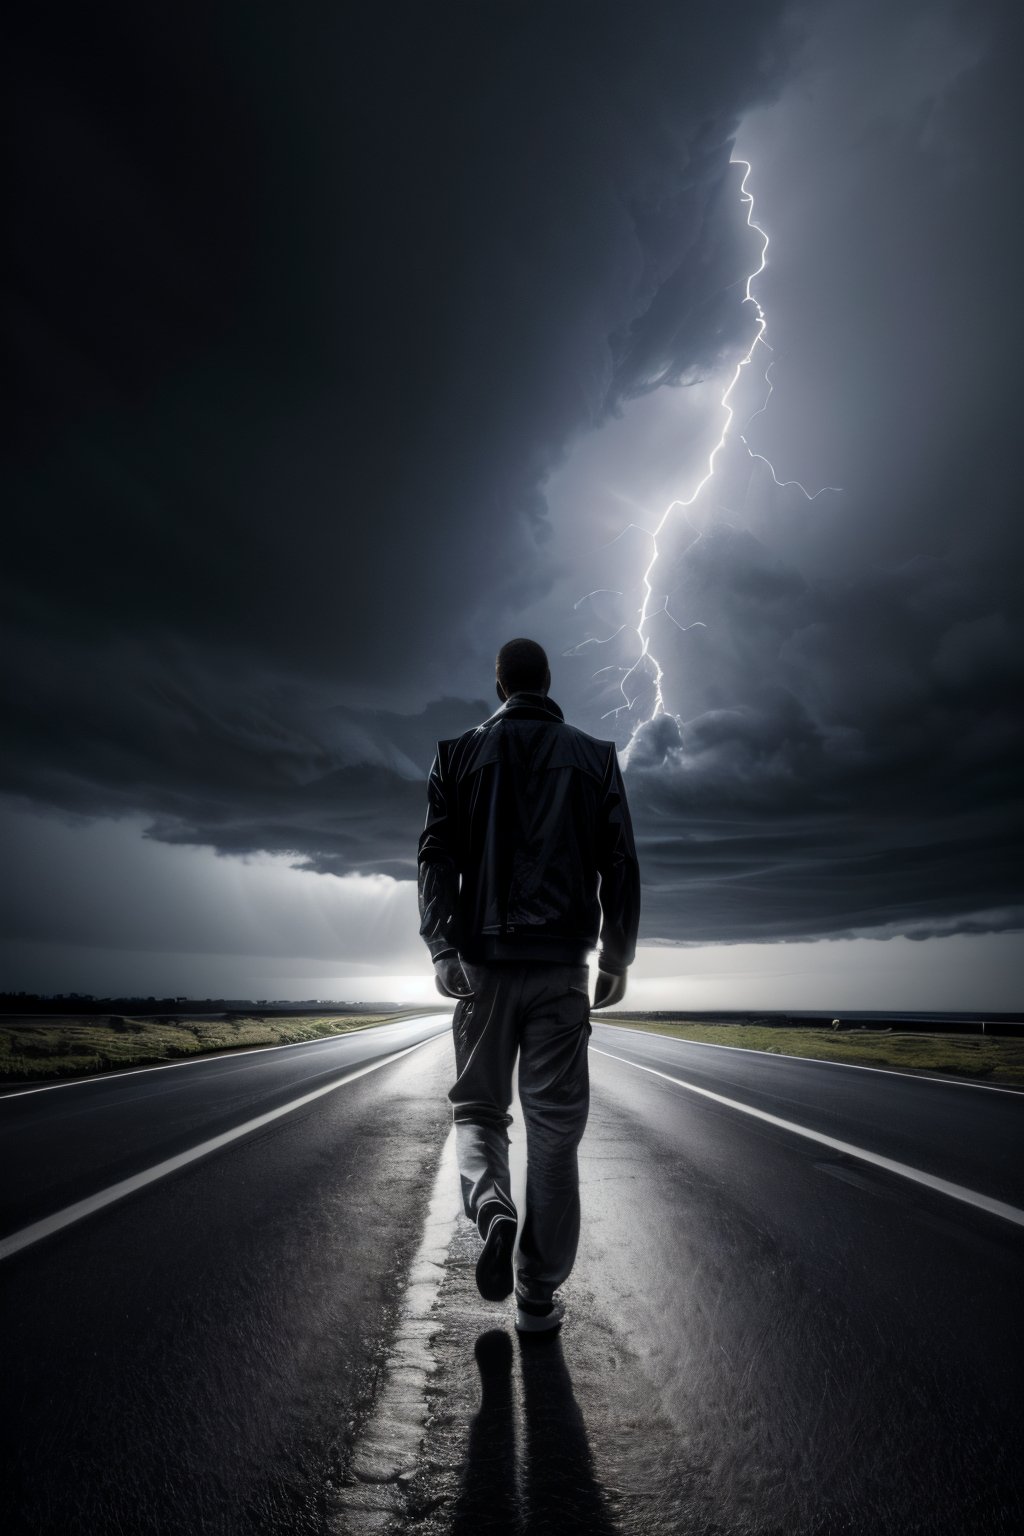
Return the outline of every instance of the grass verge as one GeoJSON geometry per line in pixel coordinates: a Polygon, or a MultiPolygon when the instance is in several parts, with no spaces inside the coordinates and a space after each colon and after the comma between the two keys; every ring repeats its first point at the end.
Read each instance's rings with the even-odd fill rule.
{"type": "Polygon", "coordinates": [[[0,1082],[50,1081],[122,1068],[181,1060],[212,1052],[255,1046],[290,1044],[322,1038],[390,1021],[400,1014],[379,1015],[250,1017],[202,1020],[116,1017],[72,1020],[0,1022],[0,1082]]]}
{"type": "Polygon", "coordinates": [[[606,1022],[686,1040],[845,1063],[951,1075],[1009,1086],[1024,1086],[1024,1040],[973,1035],[875,1033],[867,1030],[833,1031],[827,1029],[772,1027],[748,1025],[650,1021],[630,1016],[608,1016],[606,1022]]]}

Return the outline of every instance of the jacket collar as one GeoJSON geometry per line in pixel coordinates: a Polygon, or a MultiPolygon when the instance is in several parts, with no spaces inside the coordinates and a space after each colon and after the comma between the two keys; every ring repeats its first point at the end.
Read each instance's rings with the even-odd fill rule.
{"type": "Polygon", "coordinates": [[[564,721],[563,712],[554,700],[545,695],[527,692],[517,692],[510,696],[484,724],[491,724],[505,718],[522,718],[544,720],[564,721]]]}

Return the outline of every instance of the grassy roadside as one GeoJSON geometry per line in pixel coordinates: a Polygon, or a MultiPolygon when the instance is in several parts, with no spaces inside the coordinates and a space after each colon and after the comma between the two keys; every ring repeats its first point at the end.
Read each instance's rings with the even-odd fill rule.
{"type": "Polygon", "coordinates": [[[83,1018],[79,1020],[0,1021],[0,1082],[10,1084],[75,1077],[121,1068],[181,1060],[212,1052],[255,1046],[287,1044],[313,1040],[391,1021],[403,1015],[392,1013],[379,1015],[288,1016],[264,1018],[246,1016],[224,1019],[83,1018]]]}
{"type": "Polygon", "coordinates": [[[944,1073],[1005,1086],[1024,1086],[1024,1039],[971,1035],[875,1033],[867,1030],[833,1031],[826,1029],[676,1022],[649,1022],[637,1016],[606,1016],[605,1022],[681,1039],[816,1059],[923,1072],[944,1073]]]}

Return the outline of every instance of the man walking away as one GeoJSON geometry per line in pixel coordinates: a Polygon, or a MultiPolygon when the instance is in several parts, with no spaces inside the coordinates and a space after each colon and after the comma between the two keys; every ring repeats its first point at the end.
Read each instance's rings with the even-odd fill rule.
{"type": "Polygon", "coordinates": [[[533,640],[515,639],[503,646],[496,661],[498,712],[458,739],[439,742],[429,779],[427,821],[419,843],[419,895],[421,926],[442,995],[458,998],[453,1024],[457,1079],[451,1091],[463,1206],[484,1240],[475,1275],[481,1294],[490,1301],[516,1294],[516,1327],[521,1332],[546,1332],[559,1327],[564,1309],[553,1293],[571,1272],[578,1244],[580,1217],[577,1153],[589,1110],[588,1041],[590,1035],[587,955],[600,944],[594,1008],[608,1007],[624,997],[627,970],[634,958],[640,901],[639,872],[628,808],[614,744],[592,738],[569,725],[548,693],[551,676],[545,651],[533,640]],[[527,1145],[526,1212],[513,1273],[517,1215],[511,1194],[507,1132],[516,1054],[527,1145]]]}

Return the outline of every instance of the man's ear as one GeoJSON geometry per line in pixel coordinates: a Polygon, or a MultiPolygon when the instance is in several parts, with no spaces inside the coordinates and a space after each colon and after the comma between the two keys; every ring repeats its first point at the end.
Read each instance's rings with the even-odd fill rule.
{"type": "Polygon", "coordinates": [[[503,687],[500,681],[496,680],[496,692],[498,699],[502,702],[507,701],[508,695],[506,691],[503,687]]]}

